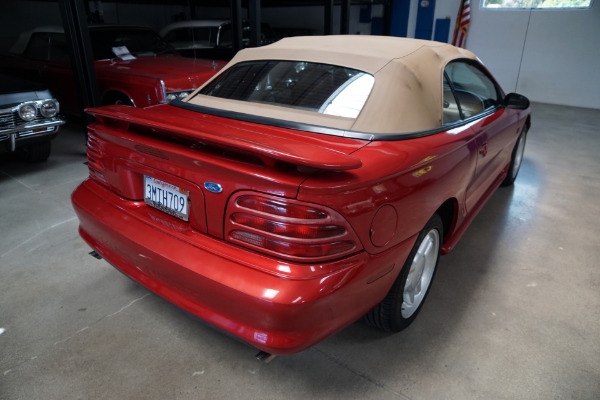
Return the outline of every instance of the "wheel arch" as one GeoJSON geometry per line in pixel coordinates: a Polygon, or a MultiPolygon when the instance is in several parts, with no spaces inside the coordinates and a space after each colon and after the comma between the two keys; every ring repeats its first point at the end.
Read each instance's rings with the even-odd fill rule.
{"type": "Polygon", "coordinates": [[[116,101],[120,99],[124,101],[128,101],[135,107],[135,103],[131,97],[127,94],[122,91],[113,89],[109,89],[102,94],[101,99],[101,104],[104,105],[115,104],[116,101]]]}
{"type": "Polygon", "coordinates": [[[455,227],[457,217],[458,207],[458,201],[454,198],[449,198],[436,210],[435,214],[438,214],[442,220],[444,229],[443,236],[443,242],[446,242],[447,238],[449,238],[455,227]]]}

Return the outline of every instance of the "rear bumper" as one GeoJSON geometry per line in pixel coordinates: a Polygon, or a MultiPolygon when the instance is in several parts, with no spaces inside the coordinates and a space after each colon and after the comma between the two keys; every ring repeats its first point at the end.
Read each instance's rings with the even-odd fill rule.
{"type": "Polygon", "coordinates": [[[307,265],[285,262],[250,251],[193,230],[182,230],[157,221],[151,217],[156,210],[149,209],[143,202],[126,201],[92,180],[87,180],[76,189],[72,196],[73,205],[80,220],[80,233],[84,240],[115,267],[156,294],[208,322],[271,354],[291,354],[308,348],[358,319],[384,297],[395,279],[413,244],[410,240],[385,253],[374,256],[363,252],[326,265],[307,265]],[[303,276],[291,276],[290,271],[307,271],[303,276]],[[275,265],[280,274],[269,272],[275,265]]]}

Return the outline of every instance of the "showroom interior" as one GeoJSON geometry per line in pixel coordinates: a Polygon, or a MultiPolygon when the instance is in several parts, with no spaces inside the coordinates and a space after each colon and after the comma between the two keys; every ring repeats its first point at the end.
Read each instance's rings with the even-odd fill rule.
{"type": "Polygon", "coordinates": [[[600,47],[600,2],[593,0],[575,8],[532,7],[530,1],[512,1],[513,8],[499,7],[500,1],[470,0],[470,17],[464,47],[475,54],[491,72],[506,93],[517,92],[531,100],[531,122],[520,172],[513,186],[499,188],[481,210],[454,249],[442,257],[428,297],[413,325],[398,333],[382,332],[359,320],[303,352],[257,361],[257,350],[175,306],[130,279],[93,252],[78,233],[79,221],[71,203],[71,193],[89,174],[86,152],[86,124],[94,120],[82,109],[102,105],[89,48],[89,25],[141,25],[159,32],[171,23],[193,20],[232,20],[232,55],[241,47],[261,45],[289,36],[314,36],[336,34],[394,36],[452,42],[462,0],[280,0],[7,0],[0,16],[0,73],[5,74],[11,52],[21,33],[44,27],[64,30],[74,73],[64,78],[76,86],[76,112],[66,112],[61,99],[61,126],[46,161],[29,163],[16,152],[0,153],[0,363],[0,399],[468,399],[600,399],[600,280],[598,239],[600,218],[600,47]]]}

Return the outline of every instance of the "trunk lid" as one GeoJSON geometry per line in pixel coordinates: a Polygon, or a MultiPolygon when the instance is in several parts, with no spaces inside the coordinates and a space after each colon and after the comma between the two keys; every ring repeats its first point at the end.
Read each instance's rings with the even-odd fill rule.
{"type": "MultiPolygon", "coordinates": [[[[295,199],[301,183],[318,170],[347,170],[361,167],[361,161],[350,154],[369,143],[367,141],[302,132],[227,119],[178,108],[166,104],[143,109],[121,106],[111,106],[86,110],[98,120],[89,126],[88,147],[88,158],[91,177],[109,188],[128,201],[140,202],[143,207],[145,188],[144,176],[150,176],[189,193],[189,227],[222,238],[227,201],[236,191],[247,190],[295,199]]],[[[187,223],[165,213],[151,211],[153,219],[178,229],[186,229],[187,223]]]]}

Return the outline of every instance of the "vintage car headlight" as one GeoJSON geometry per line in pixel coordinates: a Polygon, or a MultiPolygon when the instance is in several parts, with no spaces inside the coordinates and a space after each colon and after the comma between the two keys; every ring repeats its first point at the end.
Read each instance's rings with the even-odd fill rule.
{"type": "Polygon", "coordinates": [[[170,102],[177,99],[182,99],[188,96],[191,93],[188,91],[184,91],[180,92],[172,92],[167,94],[167,102],[170,102]]]}
{"type": "Polygon", "coordinates": [[[25,121],[33,121],[35,118],[37,113],[36,108],[34,104],[24,104],[19,107],[18,113],[19,117],[25,121]]]}
{"type": "Polygon", "coordinates": [[[51,118],[57,115],[58,114],[59,108],[58,103],[52,100],[48,100],[43,103],[40,108],[40,111],[43,116],[47,118],[51,118]]]}

